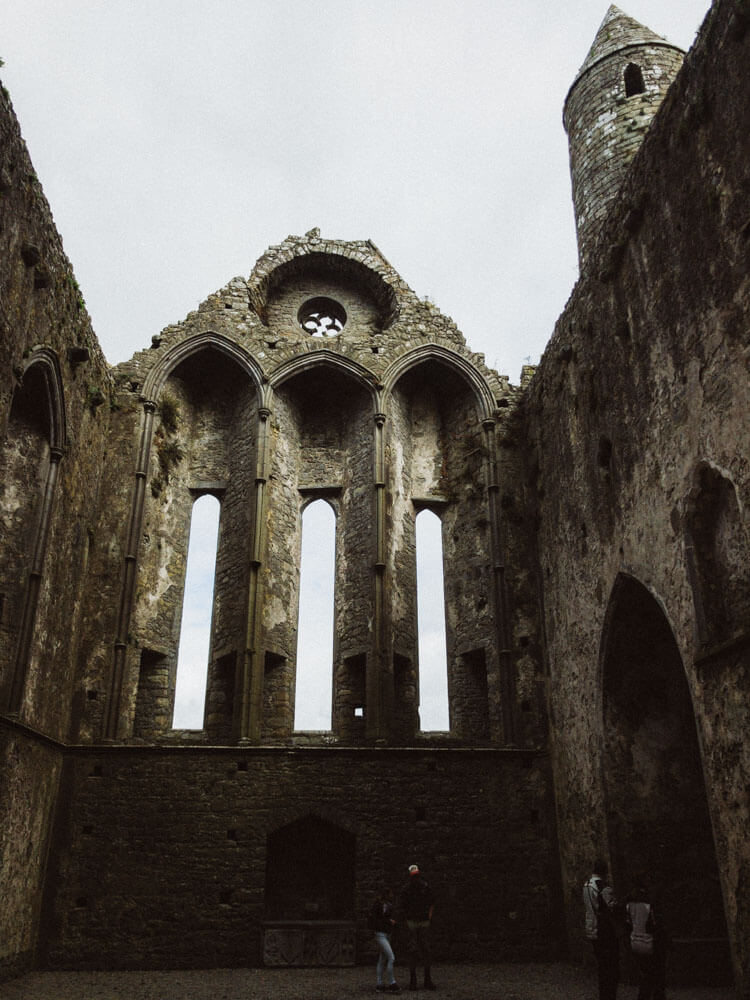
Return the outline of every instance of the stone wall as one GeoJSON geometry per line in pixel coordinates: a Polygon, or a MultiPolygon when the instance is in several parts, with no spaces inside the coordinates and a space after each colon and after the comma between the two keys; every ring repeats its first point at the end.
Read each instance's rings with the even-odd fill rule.
{"type": "MultiPolygon", "coordinates": [[[[653,124],[531,384],[523,408],[529,434],[529,483],[538,503],[539,577],[544,599],[552,746],[565,898],[572,939],[581,933],[580,886],[596,856],[609,851],[622,892],[633,878],[676,879],[670,856],[685,859],[692,838],[709,882],[720,879],[737,981],[747,989],[748,969],[748,734],[748,652],[745,607],[747,565],[738,566],[736,554],[747,548],[749,409],[746,350],[750,311],[748,272],[748,105],[746,72],[750,42],[747,5],[717,3],[653,124]],[[676,832],[659,813],[648,786],[664,781],[657,762],[668,750],[672,725],[653,699],[677,683],[688,710],[682,744],[697,725],[700,764],[693,780],[705,785],[713,839],[702,839],[699,811],[676,832]],[[623,841],[617,831],[651,801],[650,820],[623,841]],[[638,635],[649,630],[663,637],[646,653],[638,635]],[[661,746],[645,728],[660,717],[661,746]],[[631,720],[618,731],[616,718],[631,720]]],[[[682,928],[684,955],[701,947],[703,939],[725,933],[720,912],[712,930],[682,928]]],[[[697,889],[689,884],[694,869],[683,866],[683,903],[697,889]]],[[[673,814],[685,764],[675,761],[673,814]]],[[[707,888],[695,909],[696,921],[710,907],[707,888]]]]}
{"type": "MultiPolygon", "coordinates": [[[[202,967],[259,964],[263,918],[278,916],[266,887],[269,842],[291,823],[324,821],[354,840],[353,869],[335,873],[342,886],[353,878],[353,903],[336,910],[336,885],[315,883],[308,871],[286,872],[309,893],[300,903],[311,918],[346,917],[357,922],[357,957],[361,962],[373,953],[366,918],[376,893],[385,883],[400,891],[409,864],[417,861],[437,894],[434,928],[436,961],[543,959],[559,953],[560,924],[554,841],[554,813],[546,758],[522,752],[474,750],[233,750],[92,748],[69,757],[64,782],[64,802],[51,873],[58,890],[45,931],[44,962],[57,968],[202,967]]],[[[334,837],[317,844],[307,866],[327,872],[326,855],[335,849],[334,837]]],[[[405,945],[399,940],[399,957],[405,961],[405,945]]]]}
{"type": "Polygon", "coordinates": [[[109,371],[91,330],[85,306],[15,120],[7,92],[2,88],[0,98],[0,423],[3,450],[0,454],[0,710],[0,814],[3,818],[0,875],[0,967],[5,975],[33,963],[51,822],[61,759],[54,740],[68,737],[78,658],[83,580],[92,547],[96,545],[93,513],[97,502],[111,394],[109,371]]]}

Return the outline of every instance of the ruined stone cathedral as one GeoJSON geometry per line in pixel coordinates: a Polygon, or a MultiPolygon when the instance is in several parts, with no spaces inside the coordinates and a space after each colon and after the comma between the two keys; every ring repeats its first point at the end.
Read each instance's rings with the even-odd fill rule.
{"type": "Polygon", "coordinates": [[[111,368],[103,357],[4,90],[0,101],[0,444],[0,967],[6,978],[28,968],[162,968],[267,964],[341,964],[369,960],[368,906],[383,880],[399,885],[408,864],[417,859],[437,892],[435,956],[446,961],[581,959],[581,887],[595,856],[604,855],[622,892],[645,876],[669,913],[680,975],[750,988],[750,542],[750,6],[747,0],[717,0],[688,55],[611,6],[564,103],[582,272],[539,365],[513,386],[472,351],[453,322],[412,291],[372,241],[342,242],[312,232],[285,240],[128,361],[111,368]],[[330,731],[305,733],[294,728],[295,685],[307,665],[297,655],[302,513],[320,499],[335,515],[335,593],[330,731]],[[221,504],[202,728],[173,728],[177,659],[192,508],[206,494],[221,504]],[[442,528],[449,729],[425,732],[420,717],[415,521],[424,509],[439,516],[442,528]]]}

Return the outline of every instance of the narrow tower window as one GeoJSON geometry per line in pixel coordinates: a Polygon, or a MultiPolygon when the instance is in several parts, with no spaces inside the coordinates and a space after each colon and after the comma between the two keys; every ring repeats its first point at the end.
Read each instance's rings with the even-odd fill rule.
{"type": "Polygon", "coordinates": [[[334,607],[335,548],[336,518],[331,506],[324,500],[317,500],[305,508],[302,517],[302,533],[298,632],[296,666],[295,713],[294,730],[330,730],[332,713],[333,643],[334,607]]]}
{"type": "Polygon", "coordinates": [[[214,496],[204,495],[195,500],[192,511],[178,656],[174,707],[172,727],[176,729],[203,729],[210,643],[215,569],[217,550],[220,504],[214,496]]]}
{"type": "Polygon", "coordinates": [[[449,727],[447,672],[447,659],[443,565],[442,526],[440,518],[430,510],[423,510],[416,517],[417,595],[418,645],[419,653],[420,727],[422,731],[447,731],[449,727]]]}
{"type": "Polygon", "coordinates": [[[634,63],[629,63],[624,72],[624,80],[626,97],[644,93],[646,89],[641,68],[640,66],[634,63]]]}

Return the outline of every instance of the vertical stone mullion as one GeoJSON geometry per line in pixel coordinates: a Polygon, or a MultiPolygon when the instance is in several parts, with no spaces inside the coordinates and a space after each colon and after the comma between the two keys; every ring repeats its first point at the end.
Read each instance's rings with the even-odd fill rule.
{"type": "Polygon", "coordinates": [[[144,400],[144,415],[135,474],[135,481],[129,526],[115,637],[113,664],[104,722],[104,739],[115,739],[121,734],[119,718],[128,632],[134,600],[138,552],[141,535],[145,504],[146,486],[152,441],[156,403],[151,400],[144,400]]]}
{"type": "Polygon", "coordinates": [[[35,623],[45,555],[47,548],[52,507],[62,453],[60,448],[51,448],[50,459],[43,495],[41,514],[37,531],[33,559],[24,601],[19,638],[9,698],[9,711],[14,714],[20,711],[28,666],[35,623]]]}
{"type": "MultiPolygon", "coordinates": [[[[499,486],[497,479],[496,444],[496,424],[493,418],[483,420],[485,438],[487,495],[491,533],[491,550],[496,631],[498,636],[499,682],[501,701],[502,739],[507,745],[516,742],[516,691],[509,612],[504,549],[500,507],[498,500],[499,486]]],[[[496,729],[498,723],[491,719],[491,728],[496,729]]]]}
{"type": "Polygon", "coordinates": [[[270,444],[268,430],[271,411],[267,405],[258,409],[258,422],[254,508],[255,513],[252,530],[245,637],[242,659],[236,686],[235,738],[248,740],[254,743],[260,742],[262,727],[263,665],[260,659],[258,646],[259,616],[261,604],[261,575],[262,559],[265,546],[265,510],[267,499],[268,461],[270,444]]]}
{"type": "Polygon", "coordinates": [[[388,678],[388,645],[386,641],[386,602],[385,589],[386,577],[385,554],[385,461],[384,428],[386,417],[381,411],[374,415],[374,484],[375,518],[374,532],[375,540],[373,631],[373,654],[368,665],[366,683],[366,737],[370,740],[385,739],[390,728],[385,709],[393,700],[387,697],[385,688],[388,678]]]}

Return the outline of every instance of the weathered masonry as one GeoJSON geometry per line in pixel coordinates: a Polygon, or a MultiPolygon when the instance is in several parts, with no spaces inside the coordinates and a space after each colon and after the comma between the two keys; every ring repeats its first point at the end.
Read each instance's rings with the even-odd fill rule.
{"type": "Polygon", "coordinates": [[[346,964],[369,956],[365,916],[374,892],[417,858],[436,888],[435,946],[443,959],[539,959],[581,955],[580,885],[595,855],[605,854],[623,894],[634,879],[650,878],[671,920],[682,975],[734,981],[747,996],[750,929],[748,571],[750,404],[746,357],[750,324],[750,105],[746,84],[750,27],[748,4],[719,0],[687,56],[611,6],[565,102],[582,273],[539,366],[514,387],[471,351],[453,322],[412,291],[373,243],[327,240],[317,230],[285,240],[126,363],[111,368],[103,358],[8,101],[2,96],[1,190],[0,493],[0,957],[4,977],[32,967],[157,967],[258,964],[346,964]],[[303,516],[322,501],[334,535],[330,728],[304,732],[295,724],[295,692],[309,663],[298,641],[303,516]],[[191,523],[206,496],[220,512],[202,718],[194,729],[175,727],[174,711],[191,523]],[[417,606],[417,517],[426,510],[441,520],[449,727],[425,731],[417,606]]]}

